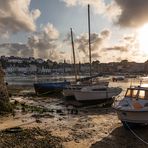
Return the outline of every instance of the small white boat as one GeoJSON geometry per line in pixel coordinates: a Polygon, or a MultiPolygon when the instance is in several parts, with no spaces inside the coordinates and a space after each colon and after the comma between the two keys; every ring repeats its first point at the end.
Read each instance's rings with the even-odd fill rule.
{"type": "Polygon", "coordinates": [[[123,124],[124,125],[128,123],[129,124],[144,123],[148,123],[148,87],[136,86],[137,87],[133,87],[127,88],[127,90],[125,96],[121,101],[117,102],[114,103],[113,107],[116,111],[119,119],[123,124]]]}
{"type": "Polygon", "coordinates": [[[88,86],[91,87],[97,87],[95,86],[99,87],[103,87],[103,88],[108,86],[109,82],[105,81],[101,81],[97,83],[92,84],[94,83],[90,84],[83,84],[85,83],[79,84],[75,84],[69,85],[63,89],[63,93],[64,97],[68,97],[66,98],[70,97],[74,97],[74,92],[80,90],[84,87],[84,88],[88,86]]]}
{"type": "Polygon", "coordinates": [[[122,90],[121,88],[117,87],[109,87],[103,86],[105,87],[101,86],[86,86],[88,87],[84,87],[80,90],[74,92],[75,97],[77,101],[101,101],[110,100],[114,97],[120,94],[122,90]]]}

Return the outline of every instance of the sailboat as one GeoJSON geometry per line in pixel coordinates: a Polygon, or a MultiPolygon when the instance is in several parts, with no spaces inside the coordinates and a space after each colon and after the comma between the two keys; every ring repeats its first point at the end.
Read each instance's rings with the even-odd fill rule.
{"type": "MultiPolygon", "coordinates": [[[[75,99],[78,101],[101,101],[112,100],[113,98],[121,93],[122,89],[118,87],[108,87],[108,84],[107,86],[99,85],[94,85],[96,86],[91,85],[89,86],[83,87],[82,89],[75,91],[74,92],[75,99]]],[[[89,35],[89,53],[90,69],[90,77],[91,75],[91,47],[90,30],[90,7],[88,4],[88,27],[89,33],[88,31],[89,35]]]]}
{"type": "Polygon", "coordinates": [[[91,73],[89,77],[85,77],[81,79],[77,79],[77,71],[76,67],[75,52],[74,48],[73,33],[72,28],[70,29],[71,33],[71,41],[73,54],[74,64],[75,79],[75,83],[74,81],[71,85],[66,85],[68,86],[63,89],[63,93],[64,97],[68,98],[69,97],[74,97],[74,92],[78,90],[81,90],[83,87],[88,86],[93,86],[91,85],[96,86],[96,85],[99,86],[97,85],[102,86],[108,86],[109,82],[107,81],[105,81],[93,82],[92,79],[97,77],[100,75],[91,76],[91,73]]]}

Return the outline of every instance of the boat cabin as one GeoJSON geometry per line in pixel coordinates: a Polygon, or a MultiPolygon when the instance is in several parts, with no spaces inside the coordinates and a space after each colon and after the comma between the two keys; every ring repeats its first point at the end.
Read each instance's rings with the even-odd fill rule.
{"type": "Polygon", "coordinates": [[[137,87],[134,87],[128,88],[126,92],[125,97],[128,97],[138,99],[144,99],[148,100],[148,88],[140,87],[141,86],[137,87]]]}

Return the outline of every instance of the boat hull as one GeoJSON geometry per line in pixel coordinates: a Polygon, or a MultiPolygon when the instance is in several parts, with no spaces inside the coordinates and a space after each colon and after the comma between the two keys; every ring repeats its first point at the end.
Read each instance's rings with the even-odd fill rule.
{"type": "MultiPolygon", "coordinates": [[[[74,98],[74,93],[76,90],[77,89],[73,89],[67,88],[63,90],[63,93],[64,97],[68,98],[72,98],[70,97],[74,98]]],[[[80,87],[80,89],[81,89],[81,88],[80,87]]]]}
{"type": "Polygon", "coordinates": [[[107,87],[109,83],[110,82],[105,81],[101,81],[103,82],[100,82],[96,84],[92,84],[90,85],[86,84],[82,84],[72,85],[66,88],[64,88],[63,93],[64,97],[69,98],[69,97],[73,97],[74,99],[75,95],[75,92],[80,90],[84,87],[89,86],[89,87],[94,86],[101,86],[99,87],[104,86],[106,86],[107,87]]]}
{"type": "Polygon", "coordinates": [[[80,90],[81,90],[82,86],[83,87],[88,85],[69,85],[69,86],[63,89],[63,93],[64,97],[68,98],[73,97],[74,99],[74,92],[80,90]]]}
{"type": "Polygon", "coordinates": [[[118,95],[121,91],[120,87],[118,90],[118,88],[111,91],[111,90],[108,91],[104,90],[100,91],[102,90],[98,91],[80,91],[82,90],[78,91],[75,91],[74,94],[77,101],[88,101],[101,100],[99,101],[104,100],[106,100],[114,97],[118,95]]]}
{"type": "Polygon", "coordinates": [[[52,82],[54,83],[35,83],[34,86],[35,91],[37,95],[45,95],[55,93],[59,93],[66,87],[68,87],[66,86],[71,84],[68,82],[54,82],[56,83],[52,82]]]}
{"type": "Polygon", "coordinates": [[[130,111],[118,110],[116,109],[119,120],[123,121],[121,122],[136,123],[148,123],[148,111],[130,111]]]}

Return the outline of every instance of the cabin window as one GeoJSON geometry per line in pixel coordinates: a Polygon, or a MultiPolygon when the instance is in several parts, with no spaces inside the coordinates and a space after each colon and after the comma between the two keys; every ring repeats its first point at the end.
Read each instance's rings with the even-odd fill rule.
{"type": "Polygon", "coordinates": [[[138,90],[133,90],[132,93],[132,97],[135,98],[137,97],[138,90]]]}
{"type": "Polygon", "coordinates": [[[148,101],[148,90],[146,90],[145,93],[145,99],[147,99],[148,101]]]}
{"type": "Polygon", "coordinates": [[[125,96],[128,97],[132,96],[131,95],[131,91],[132,90],[128,89],[125,96]]]}
{"type": "Polygon", "coordinates": [[[144,90],[140,90],[139,93],[139,97],[140,99],[144,99],[145,97],[145,91],[144,90]]]}

